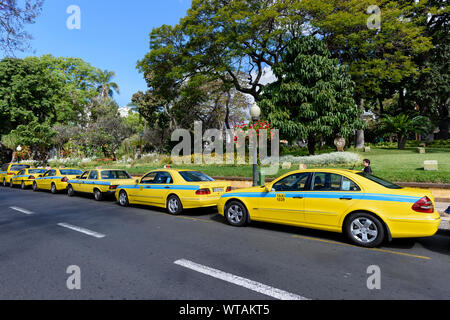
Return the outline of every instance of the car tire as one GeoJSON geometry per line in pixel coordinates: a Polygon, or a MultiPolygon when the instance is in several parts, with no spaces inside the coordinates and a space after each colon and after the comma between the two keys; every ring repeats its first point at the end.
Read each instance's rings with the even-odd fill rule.
{"type": "Polygon", "coordinates": [[[14,188],[14,184],[12,179],[11,178],[9,186],[10,188],[14,188]]]}
{"type": "Polygon", "coordinates": [[[32,188],[34,192],[35,192],[39,191],[39,189],[36,182],[33,182],[33,184],[32,188]]]}
{"type": "Polygon", "coordinates": [[[6,179],[3,179],[3,187],[6,187],[7,186],[6,181],[6,179]]]}
{"type": "Polygon", "coordinates": [[[174,215],[180,215],[183,210],[182,204],[179,198],[176,195],[172,195],[167,198],[166,207],[167,210],[169,214],[174,215]]]}
{"type": "Polygon", "coordinates": [[[52,194],[56,194],[58,191],[55,184],[53,182],[51,185],[51,190],[50,190],[52,194]]]}
{"type": "Polygon", "coordinates": [[[98,189],[95,189],[94,192],[94,199],[97,201],[101,201],[103,200],[103,196],[102,192],[98,189]]]}
{"type": "Polygon", "coordinates": [[[378,246],[384,241],[385,235],[385,230],[383,224],[380,219],[370,214],[362,212],[357,212],[350,215],[346,220],[345,227],[345,231],[349,239],[356,245],[369,248],[373,248],[378,246]]]}
{"type": "Polygon", "coordinates": [[[67,193],[69,197],[71,197],[75,196],[75,192],[72,185],[68,185],[67,189],[67,193]]]}
{"type": "Polygon", "coordinates": [[[26,189],[25,183],[23,180],[21,183],[21,189],[24,190],[26,189]]]}
{"type": "Polygon", "coordinates": [[[129,204],[128,196],[126,192],[127,191],[121,190],[119,194],[118,201],[121,206],[126,207],[129,205],[129,204]]]}
{"type": "Polygon", "coordinates": [[[230,201],[226,206],[224,211],[224,215],[227,222],[229,224],[232,226],[238,227],[242,227],[243,226],[247,223],[248,219],[248,211],[244,204],[238,201],[230,201]]]}

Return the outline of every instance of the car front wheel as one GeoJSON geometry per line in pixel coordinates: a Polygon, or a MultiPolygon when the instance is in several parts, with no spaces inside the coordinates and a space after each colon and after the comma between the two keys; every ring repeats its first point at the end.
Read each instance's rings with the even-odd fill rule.
{"type": "Polygon", "coordinates": [[[360,246],[367,247],[371,248],[379,246],[384,240],[385,234],[384,228],[382,223],[379,219],[372,215],[365,213],[353,213],[346,221],[346,225],[345,227],[347,235],[352,242],[360,246]]]}
{"type": "Polygon", "coordinates": [[[34,192],[37,192],[39,189],[36,182],[33,182],[33,187],[32,188],[34,192]]]}
{"type": "Polygon", "coordinates": [[[75,192],[72,185],[69,185],[67,189],[68,195],[69,197],[73,197],[75,194],[75,192]]]}
{"type": "Polygon", "coordinates": [[[129,202],[128,197],[126,191],[122,191],[124,190],[120,191],[119,196],[119,204],[124,207],[125,207],[129,205],[129,202]]]}

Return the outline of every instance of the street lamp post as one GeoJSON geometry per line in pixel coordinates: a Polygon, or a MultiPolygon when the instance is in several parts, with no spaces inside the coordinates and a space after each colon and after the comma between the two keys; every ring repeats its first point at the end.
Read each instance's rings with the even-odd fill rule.
{"type": "MultiPolygon", "coordinates": [[[[22,147],[19,145],[16,149],[16,151],[20,153],[22,151],[22,147]]],[[[18,163],[20,163],[20,159],[17,155],[18,163]]]]}
{"type": "MultiPolygon", "coordinates": [[[[253,186],[258,186],[259,184],[258,169],[258,163],[257,165],[258,159],[258,155],[257,148],[258,138],[259,137],[255,136],[253,148],[253,186]]],[[[250,109],[250,115],[253,122],[255,122],[259,121],[261,113],[259,106],[255,103],[250,109]]]]}

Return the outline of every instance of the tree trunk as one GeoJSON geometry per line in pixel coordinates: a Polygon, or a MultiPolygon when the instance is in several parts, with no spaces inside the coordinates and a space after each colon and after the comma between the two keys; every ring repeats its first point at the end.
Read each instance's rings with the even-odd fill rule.
{"type": "MultiPolygon", "coordinates": [[[[365,146],[365,141],[364,130],[357,130],[356,133],[356,140],[355,147],[358,149],[363,149],[365,146]]],[[[364,99],[360,99],[360,103],[359,105],[361,112],[361,119],[363,116],[364,111],[365,113],[364,103],[364,99]]]]}
{"type": "Polygon", "coordinates": [[[312,134],[308,136],[308,150],[310,155],[315,155],[315,147],[316,143],[315,136],[312,134]]]}
{"type": "Polygon", "coordinates": [[[407,138],[407,136],[399,136],[398,139],[398,149],[400,150],[404,150],[406,146],[407,138]]]}

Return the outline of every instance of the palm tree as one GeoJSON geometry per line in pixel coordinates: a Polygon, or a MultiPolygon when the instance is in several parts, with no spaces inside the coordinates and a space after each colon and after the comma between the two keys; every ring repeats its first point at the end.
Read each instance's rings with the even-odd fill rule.
{"type": "Polygon", "coordinates": [[[412,117],[406,114],[399,114],[401,115],[391,116],[387,115],[383,118],[381,126],[381,130],[386,133],[396,134],[398,139],[398,149],[402,150],[405,149],[407,140],[409,135],[413,134],[425,134],[429,133],[432,128],[432,125],[430,119],[424,116],[418,116],[412,117]]]}
{"type": "Polygon", "coordinates": [[[99,94],[100,92],[101,101],[104,102],[108,97],[112,97],[114,93],[120,94],[119,87],[117,83],[111,81],[116,76],[115,72],[106,70],[103,71],[99,70],[97,82],[98,81],[99,84],[98,89],[99,94]]]}

